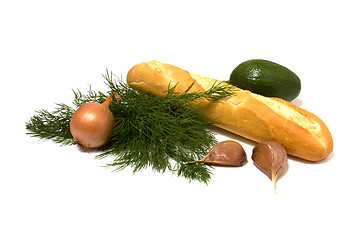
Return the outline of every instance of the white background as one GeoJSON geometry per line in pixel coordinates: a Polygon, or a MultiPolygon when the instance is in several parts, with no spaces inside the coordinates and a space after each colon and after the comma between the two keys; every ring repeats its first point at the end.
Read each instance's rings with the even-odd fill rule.
{"type": "MultiPolygon", "coordinates": [[[[360,10],[359,1],[344,0],[340,1],[225,1],[156,1],[66,1],[5,1],[0,2],[0,66],[1,112],[0,203],[0,239],[258,239],[360,239],[358,228],[360,220],[359,198],[359,147],[358,100],[360,40],[359,35],[360,10]],[[94,160],[94,154],[80,152],[75,146],[63,147],[51,142],[41,142],[26,135],[25,124],[36,110],[45,109],[52,110],[58,102],[71,104],[73,97],[71,89],[87,90],[90,83],[95,89],[106,90],[101,76],[107,68],[124,77],[132,65],[154,59],[175,65],[201,75],[226,80],[234,68],[242,62],[254,58],[267,59],[283,65],[294,71],[302,79],[302,91],[294,103],[318,115],[328,126],[334,138],[334,152],[327,160],[314,164],[289,159],[290,169],[278,183],[278,196],[275,195],[270,180],[255,167],[251,160],[243,168],[217,168],[209,185],[191,182],[168,173],[164,174],[154,173],[150,169],[133,174],[131,168],[116,174],[103,166],[112,159],[94,160]]],[[[242,143],[250,159],[253,144],[244,139],[228,134],[218,134],[219,139],[235,139],[242,143]]]]}

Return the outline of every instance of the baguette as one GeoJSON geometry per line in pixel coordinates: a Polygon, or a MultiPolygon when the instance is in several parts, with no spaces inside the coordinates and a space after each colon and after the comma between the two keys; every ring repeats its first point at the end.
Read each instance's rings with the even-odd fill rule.
{"type": "MultiPolygon", "coordinates": [[[[254,93],[231,86],[235,92],[233,95],[225,99],[216,101],[209,101],[205,100],[194,103],[198,110],[208,119],[217,119],[217,126],[228,131],[257,142],[268,140],[276,141],[283,145],[289,154],[310,161],[319,161],[329,156],[333,149],[333,142],[331,134],[329,130],[322,120],[315,115],[291,103],[281,99],[265,97],[254,93]]],[[[127,76],[127,83],[142,92],[156,96],[160,96],[165,94],[169,87],[175,87],[176,92],[183,92],[192,84],[194,84],[190,91],[205,91],[215,84],[213,83],[228,84],[217,80],[190,73],[189,72],[169,64],[161,63],[155,60],[149,62],[137,64],[130,69],[127,76]]]]}

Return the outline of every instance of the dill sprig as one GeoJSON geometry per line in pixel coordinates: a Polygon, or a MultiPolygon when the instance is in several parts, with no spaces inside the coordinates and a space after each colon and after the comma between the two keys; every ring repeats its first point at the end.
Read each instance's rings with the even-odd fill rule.
{"type": "MultiPolygon", "coordinates": [[[[230,89],[223,85],[215,85],[206,92],[191,92],[192,84],[184,93],[176,93],[175,87],[169,88],[163,97],[153,97],[139,92],[123,82],[111,72],[107,71],[104,75],[105,83],[110,89],[106,94],[99,91],[95,91],[90,88],[85,94],[78,90],[73,90],[74,95],[73,106],[78,107],[87,102],[103,102],[108,94],[115,93],[122,98],[109,104],[115,119],[115,126],[112,136],[107,144],[99,149],[99,153],[96,158],[113,157],[112,162],[106,165],[115,168],[115,172],[131,166],[134,172],[150,167],[156,172],[163,173],[168,170],[191,181],[196,180],[207,184],[211,177],[212,166],[196,164],[186,164],[186,162],[202,159],[216,142],[213,133],[207,129],[214,124],[213,120],[205,119],[194,107],[191,103],[201,98],[209,100],[215,100],[227,97],[232,94],[230,89]]],[[[57,108],[51,112],[44,110],[39,111],[26,124],[26,128],[31,136],[52,140],[63,145],[75,144],[70,132],[69,123],[75,109],[64,104],[57,104],[57,108]]]]}
{"type": "Polygon", "coordinates": [[[208,90],[204,91],[200,91],[190,92],[193,87],[195,83],[192,83],[183,93],[177,92],[176,91],[176,84],[175,86],[171,88],[169,87],[166,93],[165,98],[170,98],[171,100],[181,102],[181,104],[187,107],[192,107],[193,102],[199,99],[206,99],[210,101],[220,100],[228,97],[232,95],[234,90],[228,85],[222,84],[220,81],[219,83],[215,82],[214,83],[208,90]]]}
{"type": "Polygon", "coordinates": [[[32,116],[26,124],[27,134],[33,137],[37,137],[43,140],[51,140],[62,145],[74,145],[75,143],[70,131],[70,126],[69,126],[71,117],[75,111],[75,109],[79,107],[83,104],[87,102],[102,102],[106,99],[106,95],[98,91],[93,91],[90,85],[88,92],[84,94],[79,90],[73,90],[74,96],[73,104],[75,108],[69,106],[63,103],[57,103],[54,111],[43,110],[35,111],[36,114],[32,116]]]}
{"type": "Polygon", "coordinates": [[[71,145],[76,144],[72,137],[69,126],[71,116],[75,111],[73,108],[65,104],[56,104],[55,110],[50,112],[51,111],[44,110],[36,111],[36,114],[30,118],[29,122],[26,123],[27,134],[33,137],[37,137],[43,140],[51,140],[62,145],[71,145]]]}

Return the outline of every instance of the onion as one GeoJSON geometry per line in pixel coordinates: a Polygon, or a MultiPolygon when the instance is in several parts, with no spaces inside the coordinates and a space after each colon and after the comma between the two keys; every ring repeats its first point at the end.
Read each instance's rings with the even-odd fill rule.
{"type": "Polygon", "coordinates": [[[70,131],[73,137],[78,144],[86,148],[98,148],[104,145],[109,139],[112,133],[115,123],[114,117],[110,110],[109,111],[109,106],[112,100],[112,96],[110,94],[107,99],[102,104],[93,102],[86,103],[80,106],[75,112],[72,116],[70,120],[70,131]]]}

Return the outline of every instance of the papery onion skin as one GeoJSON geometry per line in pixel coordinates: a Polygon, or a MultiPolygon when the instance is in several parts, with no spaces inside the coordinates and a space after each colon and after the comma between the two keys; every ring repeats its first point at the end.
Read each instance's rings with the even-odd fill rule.
{"type": "Polygon", "coordinates": [[[73,115],[70,120],[70,130],[72,135],[77,143],[82,146],[86,148],[98,148],[104,145],[108,141],[111,136],[115,123],[114,117],[108,107],[110,101],[106,100],[103,104],[92,102],[86,103],[81,106],[77,109],[73,115]]]}

